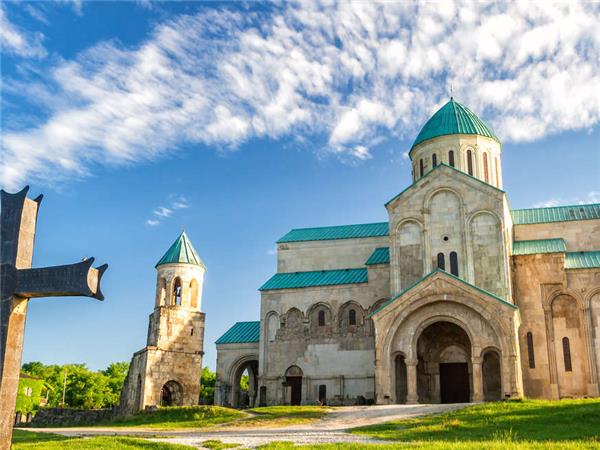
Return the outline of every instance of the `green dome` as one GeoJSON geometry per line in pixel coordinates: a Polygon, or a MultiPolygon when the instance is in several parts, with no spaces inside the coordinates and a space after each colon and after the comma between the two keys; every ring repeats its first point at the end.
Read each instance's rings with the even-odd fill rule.
{"type": "Polygon", "coordinates": [[[155,267],[165,264],[191,264],[205,267],[203,262],[192,245],[184,230],[181,234],[158,262],[155,267]]]}
{"type": "Polygon", "coordinates": [[[488,137],[493,139],[500,143],[500,141],[491,128],[487,125],[465,106],[455,101],[452,98],[430,118],[421,130],[411,148],[411,150],[420,143],[433,138],[446,135],[461,134],[476,135],[488,137]]]}

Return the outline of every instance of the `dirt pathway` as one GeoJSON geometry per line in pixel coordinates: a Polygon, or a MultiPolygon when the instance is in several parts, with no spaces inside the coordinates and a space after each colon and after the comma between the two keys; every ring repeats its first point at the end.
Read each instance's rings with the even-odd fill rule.
{"type": "Polygon", "coordinates": [[[335,408],[334,412],[327,414],[324,418],[308,424],[277,427],[254,427],[250,428],[234,427],[215,428],[209,431],[189,429],[181,430],[165,430],[116,427],[91,427],[28,429],[32,431],[54,433],[71,436],[112,435],[123,435],[143,437],[155,441],[183,444],[202,449],[202,442],[209,440],[218,440],[225,443],[239,443],[245,448],[253,448],[274,441],[289,441],[298,444],[331,443],[337,442],[368,443],[380,442],[366,436],[349,434],[345,429],[432,414],[436,414],[465,407],[469,404],[437,404],[435,405],[400,405],[356,406],[335,408]]]}

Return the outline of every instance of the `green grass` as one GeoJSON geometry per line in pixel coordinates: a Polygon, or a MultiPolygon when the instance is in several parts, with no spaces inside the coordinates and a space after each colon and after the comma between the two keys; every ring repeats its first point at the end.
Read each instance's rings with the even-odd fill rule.
{"type": "Polygon", "coordinates": [[[107,436],[84,438],[76,438],[46,433],[37,433],[19,430],[13,431],[13,450],[27,450],[31,449],[48,450],[125,450],[133,449],[164,450],[188,450],[192,447],[166,443],[158,443],[136,438],[107,436]]]}
{"type": "Polygon", "coordinates": [[[191,407],[164,407],[154,411],[144,411],[138,414],[108,422],[99,423],[95,426],[133,427],[167,429],[204,428],[245,418],[249,415],[235,409],[213,406],[193,406],[191,407]]]}
{"type": "Polygon", "coordinates": [[[234,448],[242,446],[240,445],[242,444],[228,443],[223,443],[222,441],[216,440],[208,440],[202,442],[202,446],[209,449],[214,450],[220,450],[234,448]]]}

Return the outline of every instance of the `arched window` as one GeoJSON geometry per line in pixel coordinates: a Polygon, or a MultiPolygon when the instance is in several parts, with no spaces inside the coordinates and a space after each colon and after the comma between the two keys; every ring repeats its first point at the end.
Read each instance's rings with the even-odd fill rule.
{"type": "Polygon", "coordinates": [[[423,159],[420,159],[420,177],[423,177],[424,171],[424,164],[423,159]]]}
{"type": "Polygon", "coordinates": [[[320,310],[318,313],[318,326],[325,326],[325,312],[324,310],[320,310]]]}
{"type": "Polygon", "coordinates": [[[456,276],[459,276],[458,267],[458,262],[457,253],[453,251],[453,252],[450,253],[450,269],[452,274],[456,276]]]}
{"type": "Polygon", "coordinates": [[[565,371],[568,372],[572,371],[571,355],[570,350],[570,345],[569,340],[567,337],[563,337],[562,341],[563,351],[564,363],[565,371]]]}
{"type": "Polygon", "coordinates": [[[500,182],[498,164],[498,159],[496,156],[495,161],[495,168],[496,186],[499,187],[500,187],[500,182]]]}
{"type": "Polygon", "coordinates": [[[450,150],[449,153],[449,165],[453,167],[455,167],[454,154],[453,150],[450,150]]]}
{"type": "Polygon", "coordinates": [[[350,309],[349,312],[348,321],[349,325],[356,325],[356,313],[355,309],[350,309]]]}
{"type": "Polygon", "coordinates": [[[527,341],[528,357],[529,364],[529,368],[535,368],[535,359],[533,341],[532,333],[528,332],[526,337],[527,341]]]}
{"type": "Polygon", "coordinates": [[[198,307],[198,283],[196,279],[193,279],[190,283],[190,305],[193,309],[198,307]]]}
{"type": "Polygon", "coordinates": [[[432,156],[432,166],[435,167],[437,166],[437,155],[434,153],[432,156]]]}
{"type": "Polygon", "coordinates": [[[469,150],[467,152],[467,163],[468,173],[469,175],[473,175],[473,169],[472,152],[473,151],[469,150]]]}
{"type": "Polygon", "coordinates": [[[176,305],[181,305],[181,282],[178,276],[174,281],[173,286],[173,297],[174,301],[173,304],[176,305]]]}
{"type": "Polygon", "coordinates": [[[489,177],[488,162],[488,158],[487,153],[483,153],[483,157],[484,173],[484,177],[485,181],[489,183],[489,177]]]}
{"type": "Polygon", "coordinates": [[[437,258],[437,267],[442,270],[445,270],[445,258],[443,253],[438,253],[437,258]]]}

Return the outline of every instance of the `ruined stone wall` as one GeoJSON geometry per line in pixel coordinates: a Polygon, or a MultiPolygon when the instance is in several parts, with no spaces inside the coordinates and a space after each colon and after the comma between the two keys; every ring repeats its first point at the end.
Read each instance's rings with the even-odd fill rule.
{"type": "Polygon", "coordinates": [[[259,360],[259,342],[255,343],[243,343],[221,344],[217,345],[216,385],[215,388],[215,404],[223,406],[233,406],[231,397],[233,385],[236,381],[235,376],[238,368],[247,363],[259,360]]]}
{"type": "Polygon", "coordinates": [[[259,386],[266,388],[266,400],[269,405],[286,403],[287,399],[283,385],[287,369],[295,365],[303,371],[302,403],[315,403],[318,399],[318,390],[320,385],[326,386],[328,402],[345,399],[357,402],[359,397],[374,398],[374,330],[372,321],[366,316],[389,297],[389,265],[384,264],[370,267],[368,284],[346,285],[312,288],[263,291],[261,301],[261,339],[259,373],[259,386]],[[356,325],[350,325],[349,315],[351,308],[356,314],[356,325]],[[319,326],[318,320],[320,310],[325,312],[325,325],[319,326]]]}
{"type": "Polygon", "coordinates": [[[288,243],[282,243],[278,244],[277,260],[277,272],[287,272],[321,270],[356,268],[363,267],[365,262],[377,247],[387,247],[389,243],[388,236],[354,239],[345,239],[288,243]]]}

